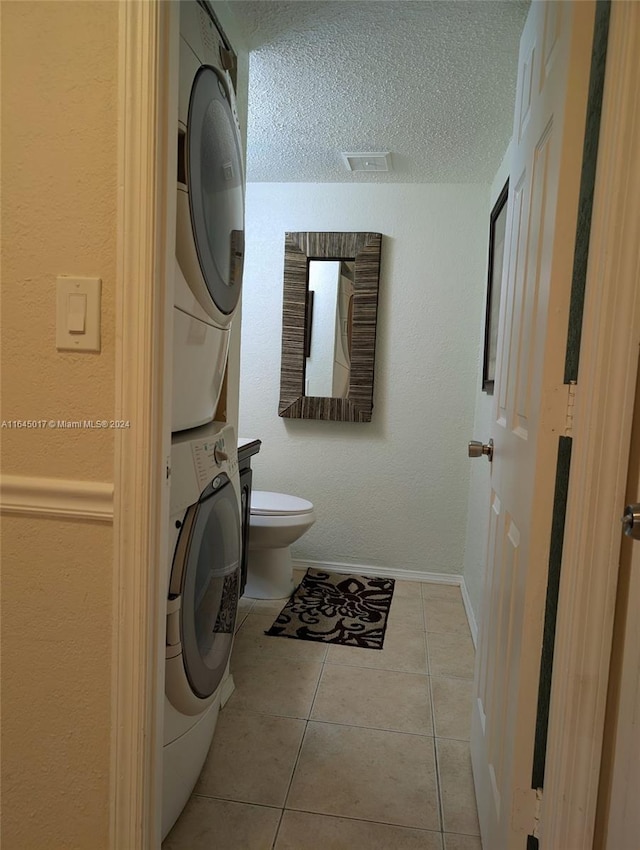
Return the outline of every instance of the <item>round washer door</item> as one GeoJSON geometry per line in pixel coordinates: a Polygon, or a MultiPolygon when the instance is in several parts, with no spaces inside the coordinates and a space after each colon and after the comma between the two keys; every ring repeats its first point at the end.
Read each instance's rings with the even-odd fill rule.
{"type": "MultiPolygon", "coordinates": [[[[191,228],[199,265],[208,295],[221,313],[228,315],[235,311],[241,291],[244,248],[244,193],[241,146],[239,131],[232,109],[229,91],[224,78],[218,70],[210,66],[201,66],[195,76],[190,98],[186,139],[186,181],[188,189],[191,228]]],[[[197,284],[186,278],[198,299],[197,284]]],[[[208,304],[200,304],[206,312],[208,304]]]]}
{"type": "Polygon", "coordinates": [[[181,596],[180,615],[180,637],[184,669],[190,688],[197,697],[205,699],[215,692],[222,680],[231,651],[237,610],[240,577],[241,531],[239,510],[236,493],[228,477],[221,473],[204,491],[198,503],[189,509],[178,540],[170,584],[170,597],[181,596]]]}

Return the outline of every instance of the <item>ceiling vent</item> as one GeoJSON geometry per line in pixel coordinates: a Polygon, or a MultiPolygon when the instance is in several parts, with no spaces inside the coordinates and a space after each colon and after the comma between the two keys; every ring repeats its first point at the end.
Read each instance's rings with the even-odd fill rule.
{"type": "Polygon", "coordinates": [[[343,152],[342,157],[348,169],[353,172],[386,172],[391,171],[391,156],[390,152],[373,152],[369,153],[363,152],[343,152]]]}

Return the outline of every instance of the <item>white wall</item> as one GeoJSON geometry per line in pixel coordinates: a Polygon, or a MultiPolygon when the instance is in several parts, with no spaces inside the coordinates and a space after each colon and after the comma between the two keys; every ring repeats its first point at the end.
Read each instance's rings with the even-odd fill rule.
{"type": "MultiPolygon", "coordinates": [[[[486,566],[490,490],[490,465],[484,457],[473,460],[470,464],[470,477],[468,497],[466,539],[463,574],[476,620],[479,621],[486,566]]],[[[494,397],[482,391],[482,383],[485,313],[483,309],[478,321],[480,332],[480,344],[478,349],[475,411],[473,429],[473,438],[485,442],[490,438],[492,423],[494,397]]],[[[508,149],[492,183],[484,220],[487,231],[487,253],[485,257],[485,298],[488,260],[488,225],[490,213],[509,175],[510,149],[508,149]]]]}
{"type": "Polygon", "coordinates": [[[473,429],[478,354],[485,294],[488,187],[483,185],[365,184],[260,184],[248,184],[240,405],[240,434],[260,438],[264,445],[253,463],[255,488],[279,490],[309,498],[316,506],[318,521],[293,549],[296,558],[432,572],[461,573],[463,568],[470,465],[465,450],[473,429]],[[284,232],[301,230],[377,231],[383,234],[373,422],[364,424],[287,420],[278,417],[284,232]]]}

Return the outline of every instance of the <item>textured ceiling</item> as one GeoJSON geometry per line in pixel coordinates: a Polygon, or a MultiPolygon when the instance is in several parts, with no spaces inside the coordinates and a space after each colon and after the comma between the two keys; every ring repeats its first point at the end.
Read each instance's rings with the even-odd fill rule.
{"type": "Polygon", "coordinates": [[[281,2],[233,0],[230,5],[250,47],[249,121],[247,177],[249,181],[370,182],[484,182],[492,179],[511,136],[519,41],[529,2],[485,0],[376,0],[350,0],[281,2]],[[350,173],[342,161],[341,151],[392,151],[392,173],[350,173]]]}

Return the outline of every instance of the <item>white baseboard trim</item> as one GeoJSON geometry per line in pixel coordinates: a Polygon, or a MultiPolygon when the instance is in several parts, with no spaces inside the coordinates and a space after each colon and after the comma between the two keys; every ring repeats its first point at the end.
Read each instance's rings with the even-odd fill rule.
{"type": "Polygon", "coordinates": [[[412,581],[428,583],[436,583],[459,586],[460,588],[474,647],[477,647],[477,641],[478,627],[464,579],[463,575],[425,572],[421,571],[379,567],[375,566],[358,564],[348,564],[337,562],[327,562],[298,559],[293,559],[293,568],[305,570],[310,567],[344,574],[354,573],[372,577],[391,578],[402,581],[412,581]]]}
{"type": "Polygon", "coordinates": [[[437,583],[460,586],[463,579],[461,575],[454,574],[432,573],[414,570],[407,570],[396,568],[389,568],[359,564],[353,564],[297,559],[293,558],[293,569],[303,569],[312,568],[347,574],[352,573],[373,577],[392,578],[398,580],[437,583]]]}
{"type": "Polygon", "coordinates": [[[472,638],[474,646],[477,649],[478,628],[477,623],[468,592],[464,578],[462,575],[460,585],[462,597],[472,638]]]}
{"type": "Polygon", "coordinates": [[[114,483],[8,475],[1,475],[0,480],[0,513],[51,517],[95,520],[109,523],[113,522],[114,506],[114,483]]]}

